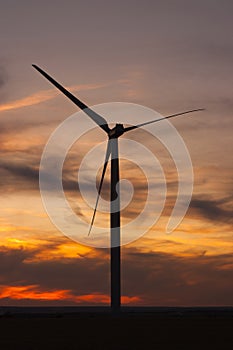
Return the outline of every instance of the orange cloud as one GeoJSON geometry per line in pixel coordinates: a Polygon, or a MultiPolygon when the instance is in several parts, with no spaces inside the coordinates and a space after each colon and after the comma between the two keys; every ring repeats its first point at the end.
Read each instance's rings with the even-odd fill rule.
{"type": "Polygon", "coordinates": [[[8,298],[17,300],[21,299],[42,300],[63,300],[68,298],[69,292],[68,290],[64,290],[44,291],[40,291],[38,285],[29,285],[25,286],[1,286],[0,289],[0,298],[8,298]]]}
{"type": "Polygon", "coordinates": [[[33,261],[50,260],[58,260],[64,258],[70,259],[75,258],[75,259],[79,258],[83,258],[89,256],[90,254],[92,258],[93,258],[100,255],[96,250],[87,246],[81,245],[71,241],[63,244],[59,244],[50,246],[45,244],[29,261],[33,261]]]}
{"type": "MultiPolygon", "coordinates": [[[[25,286],[0,286],[0,299],[9,298],[9,299],[18,300],[30,299],[31,300],[44,300],[49,301],[49,300],[53,301],[58,300],[63,301],[61,300],[71,301],[79,304],[83,303],[98,304],[110,304],[110,299],[109,295],[97,293],[81,295],[75,295],[69,290],[63,289],[65,290],[56,290],[48,291],[40,290],[39,285],[27,285],[25,286]]],[[[135,296],[130,297],[128,296],[122,296],[122,303],[127,304],[138,302],[141,300],[139,297],[135,296]]]]}
{"type": "Polygon", "coordinates": [[[126,296],[122,296],[121,299],[122,304],[128,304],[141,302],[143,300],[140,297],[136,296],[130,296],[132,297],[126,296]]]}
{"type": "MultiPolygon", "coordinates": [[[[50,89],[48,90],[43,90],[20,99],[4,104],[0,106],[0,112],[26,107],[41,103],[52,99],[56,97],[60,94],[60,92],[54,89],[50,89]]],[[[96,84],[83,85],[85,84],[81,85],[76,85],[69,87],[68,86],[69,91],[74,91],[78,90],[80,91],[96,89],[97,89],[106,85],[96,84]]]]}

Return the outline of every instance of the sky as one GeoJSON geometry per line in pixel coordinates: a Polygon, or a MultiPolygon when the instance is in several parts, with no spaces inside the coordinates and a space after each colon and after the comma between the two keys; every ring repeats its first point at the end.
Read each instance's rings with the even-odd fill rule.
{"type": "MultiPolygon", "coordinates": [[[[232,132],[233,128],[232,103],[233,79],[232,73],[233,43],[232,1],[203,0],[123,1],[100,1],[59,0],[53,1],[3,0],[1,4],[0,104],[0,289],[0,305],[105,305],[109,303],[110,279],[109,251],[79,244],[68,238],[54,226],[48,217],[42,203],[39,188],[39,169],[41,156],[45,145],[55,128],[78,109],[32,68],[31,64],[36,64],[45,70],[90,106],[112,102],[134,103],[166,115],[194,108],[205,108],[204,112],[178,118],[171,121],[184,140],[192,160],[194,175],[194,185],[192,199],[185,218],[172,234],[166,234],[165,229],[176,197],[178,181],[174,164],[161,143],[141,129],[128,134],[127,138],[142,143],[154,153],[159,160],[166,177],[168,191],[165,206],[160,218],[141,238],[122,247],[122,304],[127,305],[177,306],[228,306],[233,304],[233,197],[232,132]]],[[[64,164],[63,183],[66,197],[75,213],[90,222],[92,211],[84,202],[80,194],[76,176],[83,158],[88,151],[105,140],[104,134],[95,128],[81,137],[71,149],[64,164]]],[[[132,182],[135,190],[133,199],[122,212],[122,222],[128,222],[137,216],[145,202],[147,188],[145,176],[136,165],[126,161],[121,162],[121,177],[132,182]]],[[[97,213],[97,224],[108,228],[108,214],[97,213]]],[[[106,177],[103,198],[108,198],[109,177],[106,177]]],[[[94,199],[94,194],[87,185],[90,196],[94,199]]],[[[137,232],[144,228],[137,226],[137,232]]]]}

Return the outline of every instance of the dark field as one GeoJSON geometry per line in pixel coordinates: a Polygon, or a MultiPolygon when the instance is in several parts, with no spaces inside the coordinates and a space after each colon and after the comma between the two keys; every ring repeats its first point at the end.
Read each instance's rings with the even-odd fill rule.
{"type": "Polygon", "coordinates": [[[88,309],[74,312],[73,309],[46,309],[42,312],[34,309],[3,311],[0,318],[0,349],[28,349],[32,350],[41,349],[110,349],[164,349],[174,347],[178,349],[233,349],[233,309],[185,309],[181,308],[169,309],[126,309],[121,315],[113,316],[106,310],[94,310],[88,309]]]}

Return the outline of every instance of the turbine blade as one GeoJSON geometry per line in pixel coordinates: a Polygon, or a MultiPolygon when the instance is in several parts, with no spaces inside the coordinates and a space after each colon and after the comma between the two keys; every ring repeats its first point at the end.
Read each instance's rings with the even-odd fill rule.
{"type": "Polygon", "coordinates": [[[94,223],[95,218],[98,204],[102,187],[104,179],[104,178],[106,171],[108,162],[111,152],[111,147],[110,140],[108,140],[107,148],[105,157],[105,161],[102,173],[100,182],[99,184],[98,193],[97,197],[94,211],[90,226],[89,230],[88,235],[89,236],[94,223]]]}
{"type": "Polygon", "coordinates": [[[101,116],[95,112],[86,105],[76,97],[67,90],[60,84],[56,81],[38,66],[33,64],[32,66],[47,79],[58,89],[64,94],[74,103],[82,110],[99,126],[107,133],[109,133],[110,129],[106,120],[101,116]]]}
{"type": "Polygon", "coordinates": [[[137,125],[124,128],[124,132],[127,132],[143,126],[146,125],[157,122],[167,119],[168,119],[182,115],[190,113],[199,111],[203,111],[205,109],[193,109],[195,110],[191,110],[183,112],[170,115],[166,117],[161,118],[154,120],[143,123],[137,125]]]}

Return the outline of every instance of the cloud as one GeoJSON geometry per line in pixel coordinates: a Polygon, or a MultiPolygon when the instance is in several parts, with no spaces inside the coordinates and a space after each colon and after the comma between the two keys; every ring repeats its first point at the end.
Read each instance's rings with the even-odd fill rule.
{"type": "MultiPolygon", "coordinates": [[[[3,189],[6,190],[8,186],[12,191],[33,190],[31,189],[39,190],[39,160],[29,159],[30,160],[22,159],[23,160],[8,161],[4,160],[0,161],[0,174],[2,171],[2,179],[4,176],[5,181],[2,185],[3,189]],[[24,162],[31,162],[31,165],[25,165],[24,162]],[[8,177],[6,173],[3,172],[8,172],[8,177]]],[[[77,181],[66,177],[69,169],[66,171],[66,175],[63,180],[64,189],[68,191],[72,191],[76,192],[79,189],[77,181]]],[[[52,192],[54,188],[54,180],[57,176],[57,174],[48,174],[47,177],[48,187],[52,192]]],[[[56,159],[54,158],[52,163],[56,164],[56,159]]]]}
{"type": "MultiPolygon", "coordinates": [[[[57,301],[74,304],[108,304],[110,301],[108,288],[103,287],[106,283],[107,277],[105,283],[100,281],[104,278],[102,267],[105,263],[99,257],[84,259],[78,263],[76,259],[68,259],[45,262],[44,268],[40,262],[26,262],[34,252],[30,252],[23,249],[11,249],[2,248],[0,251],[0,261],[5,263],[5,267],[0,268],[3,277],[3,270],[11,275],[10,279],[7,278],[9,285],[1,283],[0,288],[0,293],[1,303],[7,302],[8,306],[11,299],[13,301],[20,300],[24,304],[28,300],[41,302],[42,301],[57,301]],[[53,283],[48,283],[51,276],[49,271],[51,267],[55,273],[52,279],[53,283]],[[83,288],[82,285],[85,281],[93,287],[91,288],[83,288]],[[57,274],[56,266],[60,266],[60,278],[57,274]],[[63,267],[68,272],[62,271],[63,267]],[[90,277],[90,282],[86,281],[90,277]],[[54,286],[59,284],[59,288],[54,286]],[[61,286],[70,286],[65,288],[61,286]],[[30,279],[32,281],[27,283],[30,279]]],[[[134,296],[124,295],[122,301],[127,304],[139,302],[141,298],[134,296]]],[[[4,280],[1,277],[1,282],[4,280]]]]}
{"type": "Polygon", "coordinates": [[[5,89],[4,89],[6,84],[8,80],[8,75],[4,64],[2,63],[0,63],[0,102],[2,102],[4,98],[5,94],[5,89]]]}
{"type": "Polygon", "coordinates": [[[212,199],[208,198],[193,198],[190,204],[191,211],[192,213],[192,208],[193,209],[199,213],[205,218],[211,221],[217,222],[232,223],[233,223],[233,211],[222,207],[227,205],[229,201],[233,201],[231,197],[226,197],[225,199],[217,200],[212,199]]]}
{"type": "MultiPolygon", "coordinates": [[[[8,305],[9,301],[15,301],[19,300],[24,302],[31,301],[43,302],[44,301],[48,302],[52,302],[56,301],[72,303],[72,304],[93,305],[97,304],[98,305],[102,304],[106,305],[110,303],[110,295],[106,294],[95,293],[91,294],[76,295],[70,290],[63,290],[65,289],[57,290],[45,290],[41,289],[39,285],[26,285],[8,286],[0,285],[0,299],[3,304],[7,303],[8,305]]],[[[122,304],[129,304],[141,301],[140,298],[135,296],[122,296],[122,304]]]]}
{"type": "Polygon", "coordinates": [[[68,290],[41,291],[38,285],[27,285],[25,286],[0,286],[0,293],[1,299],[7,298],[14,299],[27,299],[38,300],[36,299],[43,300],[58,300],[69,299],[73,297],[70,295],[68,290]]]}
{"type": "MultiPolygon", "coordinates": [[[[26,191],[37,190],[39,189],[39,171],[37,167],[32,165],[25,165],[17,161],[8,161],[0,160],[0,172],[1,176],[4,181],[2,181],[0,186],[0,190],[6,192],[16,192],[26,190],[26,191]]],[[[33,162],[32,160],[29,161],[33,162]]]]}
{"type": "Polygon", "coordinates": [[[33,166],[22,165],[17,163],[9,162],[1,162],[0,164],[1,168],[6,170],[11,173],[12,173],[17,176],[22,177],[33,180],[35,179],[38,180],[39,170],[32,167],[33,166]]]}
{"type": "MultiPolygon", "coordinates": [[[[167,305],[171,306],[184,305],[232,305],[232,265],[232,255],[209,256],[206,253],[198,256],[182,257],[171,254],[156,252],[142,253],[139,249],[126,247],[123,251],[122,272],[122,286],[123,302],[140,305],[167,305]]],[[[54,261],[34,261],[27,260],[35,253],[20,249],[0,249],[1,303],[7,302],[11,306],[18,300],[18,305],[27,305],[27,298],[31,304],[42,305],[49,302],[57,305],[78,304],[108,303],[109,299],[109,283],[110,279],[109,272],[109,261],[107,251],[101,251],[101,255],[90,254],[84,259],[77,258],[65,259],[58,259],[54,261]]]]}
{"type": "Polygon", "coordinates": [[[132,291],[143,299],[143,303],[149,305],[180,306],[184,305],[188,306],[209,305],[232,305],[233,300],[232,297],[233,286],[232,281],[232,267],[233,262],[232,255],[223,255],[215,257],[204,254],[190,257],[181,257],[170,254],[157,252],[142,253],[137,249],[128,251],[123,270],[124,292],[132,291]]]}
{"type": "MultiPolygon", "coordinates": [[[[54,88],[55,89],[43,90],[37,92],[21,99],[20,99],[0,105],[0,112],[27,107],[35,105],[40,103],[45,102],[59,96],[60,92],[58,91],[54,88]]],[[[70,92],[77,91],[82,91],[96,89],[104,87],[106,84],[85,84],[81,85],[76,85],[68,87],[67,88],[70,92]]],[[[1,76],[0,77],[0,88],[1,86],[1,76]]],[[[0,73],[1,74],[1,70],[0,73]]]]}
{"type": "MultiPolygon", "coordinates": [[[[95,251],[90,255],[88,254],[85,258],[81,258],[77,255],[77,258],[67,258],[61,259],[58,255],[57,259],[51,260],[42,259],[33,261],[33,257],[40,252],[43,253],[43,248],[38,247],[36,250],[18,249],[9,249],[2,247],[0,251],[0,265],[1,285],[18,285],[23,284],[32,285],[39,284],[43,290],[43,288],[47,290],[55,289],[59,290],[66,289],[74,291],[78,294],[84,294],[92,292],[104,294],[108,293],[107,283],[108,269],[108,262],[100,256],[96,256],[95,251]]],[[[79,252],[78,245],[77,246],[77,252],[79,252]]]]}
{"type": "Polygon", "coordinates": [[[4,66],[2,65],[0,65],[0,89],[2,89],[6,83],[7,81],[7,74],[4,66]]]}

